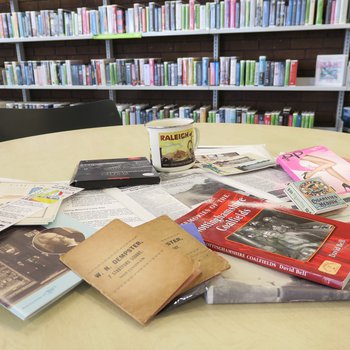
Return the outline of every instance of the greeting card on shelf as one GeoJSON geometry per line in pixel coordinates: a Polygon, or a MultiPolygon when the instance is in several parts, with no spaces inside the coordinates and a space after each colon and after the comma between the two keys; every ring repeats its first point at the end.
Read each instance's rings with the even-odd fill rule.
{"type": "Polygon", "coordinates": [[[318,55],[316,63],[315,85],[322,86],[342,86],[345,84],[347,61],[348,63],[348,55],[342,54],[337,55],[318,55]]]}

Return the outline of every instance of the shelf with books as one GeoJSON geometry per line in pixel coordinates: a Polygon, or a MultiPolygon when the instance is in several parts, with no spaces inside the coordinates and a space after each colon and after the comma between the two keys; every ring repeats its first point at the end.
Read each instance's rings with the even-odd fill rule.
{"type": "Polygon", "coordinates": [[[180,30],[171,30],[155,32],[117,33],[109,33],[95,34],[91,33],[87,34],[71,35],[56,35],[38,36],[18,37],[8,38],[0,37],[0,44],[33,42],[52,41],[58,41],[91,40],[91,39],[98,40],[132,39],[152,37],[181,36],[211,35],[220,34],[233,34],[256,33],[280,32],[301,31],[335,30],[350,29],[350,23],[345,24],[333,24],[309,25],[266,27],[252,27],[232,28],[210,29],[180,30]]]}
{"type": "Polygon", "coordinates": [[[63,85],[65,86],[57,85],[0,85],[0,89],[5,90],[3,89],[17,90],[15,89],[38,90],[97,90],[150,90],[173,91],[181,90],[200,91],[274,91],[307,91],[311,92],[315,91],[350,91],[350,88],[342,87],[334,87],[306,85],[294,86],[281,86],[283,87],[275,86],[185,86],[181,85],[175,86],[159,86],[151,85],[153,86],[129,85],[63,85]]]}
{"type": "Polygon", "coordinates": [[[49,90],[142,90],[156,90],[173,91],[177,90],[208,91],[210,87],[206,86],[159,86],[154,85],[150,86],[146,86],[120,85],[63,85],[65,86],[57,85],[0,85],[0,89],[15,89],[42,90],[42,89],[49,90]]]}
{"type": "Polygon", "coordinates": [[[279,32],[302,31],[308,31],[329,30],[333,30],[350,29],[350,23],[346,23],[344,24],[335,24],[305,25],[283,26],[258,27],[251,27],[233,28],[211,29],[209,30],[209,34],[232,34],[255,33],[279,32]]]}
{"type": "Polygon", "coordinates": [[[38,42],[59,41],[63,41],[84,40],[88,40],[93,39],[93,35],[91,34],[81,34],[83,35],[67,36],[63,35],[53,36],[32,37],[20,38],[0,38],[0,44],[11,44],[31,42],[38,42]]]}
{"type": "MultiPolygon", "coordinates": [[[[306,32],[331,31],[336,30],[349,32],[350,24],[337,20],[333,21],[332,24],[310,24],[316,22],[316,12],[319,10],[315,10],[313,19],[305,17],[305,25],[301,22],[296,25],[282,25],[270,23],[267,25],[262,23],[263,14],[259,13],[261,17],[258,24],[254,23],[251,25],[243,20],[233,27],[232,19],[225,23],[224,19],[228,13],[232,17],[231,12],[227,12],[226,5],[231,1],[222,1],[221,3],[215,0],[216,11],[219,9],[221,15],[218,23],[218,17],[208,17],[214,8],[209,9],[209,12],[206,12],[204,17],[197,18],[192,27],[193,29],[188,29],[191,18],[190,11],[186,12],[187,21],[178,23],[179,19],[173,16],[176,26],[170,25],[177,30],[166,30],[166,24],[162,23],[165,17],[157,17],[157,20],[161,22],[157,24],[159,31],[153,31],[148,26],[149,17],[147,17],[147,26],[142,28],[147,30],[142,32],[136,32],[136,27],[131,28],[130,23],[122,28],[122,32],[116,34],[110,33],[106,33],[106,26],[100,34],[96,33],[96,23],[92,25],[85,23],[85,32],[88,28],[95,34],[73,35],[63,35],[35,37],[7,38],[1,38],[0,43],[13,43],[20,46],[24,43],[40,42],[71,41],[71,45],[75,45],[74,40],[87,40],[98,39],[106,41],[106,57],[110,58],[114,57],[113,50],[113,40],[123,39],[144,38],[145,42],[140,42],[140,46],[146,46],[145,41],[157,40],[162,41],[167,37],[178,36],[198,37],[198,41],[213,40],[212,46],[215,58],[219,58],[218,40],[222,34],[222,38],[232,35],[247,34],[247,39],[249,34],[257,34],[262,35],[270,33],[306,32]],[[223,17],[221,11],[226,11],[223,17]],[[212,38],[208,38],[211,34],[212,38]],[[205,19],[203,23],[202,19],[205,19]]],[[[0,90],[11,89],[9,90],[21,89],[28,94],[30,90],[54,90],[58,89],[63,90],[110,90],[110,98],[116,100],[115,91],[120,90],[134,91],[143,90],[185,91],[194,90],[192,91],[201,90],[212,91],[213,95],[213,106],[218,105],[218,92],[222,91],[222,95],[237,91],[243,91],[252,92],[256,91],[275,92],[277,97],[279,92],[293,92],[297,91],[316,92],[338,92],[340,98],[336,109],[339,110],[345,96],[340,96],[350,89],[343,87],[320,87],[316,86],[311,83],[304,83],[298,82],[296,86],[226,86],[185,86],[181,85],[175,86],[139,86],[129,85],[100,85],[84,86],[78,85],[70,86],[53,86],[39,85],[41,86],[25,85],[0,86],[0,90]]],[[[124,20],[128,19],[126,13],[131,7],[135,10],[136,7],[144,11],[148,11],[149,3],[140,4],[120,1],[121,6],[126,4],[124,16],[124,20]]],[[[202,2],[198,4],[190,0],[185,0],[176,2],[180,7],[193,6],[200,11],[200,8],[211,6],[213,2],[202,2]]],[[[82,16],[83,21],[88,21],[99,13],[100,5],[97,9],[79,8],[79,10],[71,7],[70,11],[76,13],[79,17],[79,11],[87,11],[91,16],[82,16]]],[[[118,5],[110,5],[108,0],[101,0],[101,9],[109,10],[118,5]]],[[[9,0],[11,7],[11,15],[18,12],[18,7],[13,9],[13,4],[17,4],[17,0],[9,0]]],[[[166,7],[170,2],[161,2],[160,7],[166,7]]],[[[118,47],[118,56],[126,56],[118,47]]],[[[282,1],[286,7],[292,2],[282,1]]],[[[258,51],[266,50],[263,46],[259,46],[258,51]]],[[[73,32],[77,33],[77,27],[75,23],[73,32]]],[[[242,53],[242,57],[239,52],[240,57],[245,58],[247,54],[242,53]]],[[[203,45],[204,51],[210,45],[203,45]]],[[[18,56],[18,61],[24,61],[23,54],[21,60],[18,56]]],[[[256,59],[256,51],[251,57],[256,59]]],[[[262,1],[257,0],[253,3],[262,3],[262,1]]],[[[344,40],[344,49],[348,46],[344,40]]],[[[305,58],[309,60],[311,59],[306,54],[305,58]]],[[[59,13],[55,10],[49,13],[59,13]]],[[[150,55],[148,51],[144,58],[150,55]]],[[[35,59],[40,57],[36,56],[30,58],[35,59]]],[[[268,1],[272,6],[273,1],[268,1]]],[[[306,43],[304,49],[308,49],[306,43]]],[[[112,27],[115,29],[113,26],[108,28],[109,31],[112,27]]],[[[128,53],[127,49],[123,52],[128,53]]],[[[27,48],[32,46],[28,44],[27,48]]],[[[155,45],[154,41],[151,45],[155,45]]],[[[271,53],[271,57],[275,56],[271,53]]],[[[258,16],[258,11],[255,15],[258,16]]],[[[323,23],[328,23],[324,20],[323,23]]],[[[324,10],[326,12],[326,5],[324,10]]],[[[43,10],[44,12],[49,10],[43,10]]],[[[202,12],[200,16],[203,16],[202,12]]],[[[188,45],[186,47],[190,49],[188,45]]],[[[337,115],[336,119],[339,119],[337,115]]]]}

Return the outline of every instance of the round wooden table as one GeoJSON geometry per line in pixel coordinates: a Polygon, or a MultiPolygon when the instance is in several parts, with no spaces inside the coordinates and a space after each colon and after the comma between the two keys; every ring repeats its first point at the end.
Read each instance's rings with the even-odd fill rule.
{"type": "MultiPolygon", "coordinates": [[[[131,349],[169,350],[174,349],[248,349],[309,349],[350,349],[350,334],[348,329],[350,322],[350,302],[319,302],[278,304],[208,305],[200,298],[169,312],[161,313],[147,326],[143,327],[86,284],[82,283],[76,288],[35,316],[23,322],[5,309],[0,309],[0,350],[14,349],[39,350],[95,349],[102,350],[116,349],[120,350],[131,349]]],[[[146,129],[142,126],[118,126],[74,131],[37,136],[0,143],[0,177],[14,178],[35,181],[57,181],[70,179],[78,162],[83,159],[111,158],[148,155],[149,146],[146,129]]],[[[300,148],[318,145],[327,146],[341,156],[350,158],[350,135],[325,131],[273,126],[251,125],[204,124],[198,125],[201,134],[200,145],[265,144],[272,155],[300,148]]]]}

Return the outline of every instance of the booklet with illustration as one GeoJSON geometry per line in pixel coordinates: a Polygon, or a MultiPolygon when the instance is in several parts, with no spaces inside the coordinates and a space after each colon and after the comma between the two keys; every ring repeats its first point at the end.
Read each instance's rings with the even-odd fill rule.
{"type": "Polygon", "coordinates": [[[96,230],[75,220],[59,211],[55,221],[49,225],[21,226],[12,226],[1,233],[0,238],[0,304],[23,320],[33,315],[44,308],[76,286],[81,280],[78,276],[67,268],[59,259],[60,255],[66,252],[83,241],[96,230]]]}
{"type": "Polygon", "coordinates": [[[348,205],[335,191],[332,187],[327,184],[319,177],[315,177],[308,179],[289,183],[285,189],[287,196],[292,200],[299,210],[314,214],[320,214],[344,208],[346,208],[348,205]]]}
{"type": "Polygon", "coordinates": [[[294,181],[319,177],[327,184],[333,187],[338,194],[350,194],[350,163],[336,154],[325,146],[315,146],[313,147],[291,151],[280,155],[275,159],[294,181]]]}
{"type": "Polygon", "coordinates": [[[350,258],[348,252],[350,248],[350,224],[341,222],[264,202],[264,201],[224,189],[219,191],[209,200],[187,214],[176,220],[179,224],[192,222],[196,225],[208,247],[252,262],[338,289],[344,288],[350,278],[350,258]]]}
{"type": "Polygon", "coordinates": [[[63,262],[113,303],[143,325],[147,323],[153,317],[168,303],[177,295],[187,289],[200,274],[199,263],[162,243],[143,234],[119,220],[114,220],[95,234],[61,257],[63,262]]]}
{"type": "Polygon", "coordinates": [[[196,151],[196,166],[209,171],[217,175],[225,176],[230,175],[239,174],[269,167],[276,165],[275,161],[266,149],[264,145],[239,145],[241,146],[219,147],[210,147],[198,148],[196,151]]]}

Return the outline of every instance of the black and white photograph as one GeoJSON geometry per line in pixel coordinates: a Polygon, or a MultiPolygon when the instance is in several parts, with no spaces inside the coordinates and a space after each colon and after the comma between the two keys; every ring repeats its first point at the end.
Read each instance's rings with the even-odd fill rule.
{"type": "Polygon", "coordinates": [[[308,261],[318,249],[335,227],[324,223],[298,217],[281,212],[267,210],[263,210],[252,220],[232,234],[226,238],[234,242],[242,243],[280,255],[303,261],[308,261]]]}

